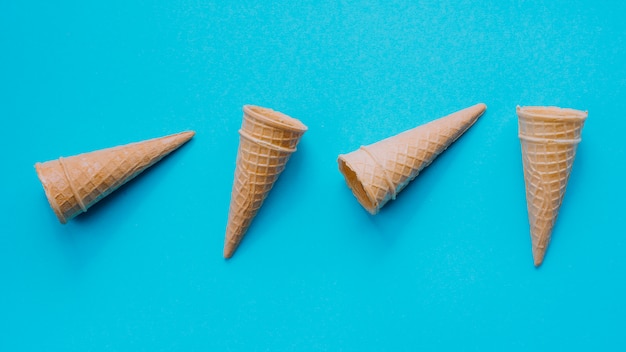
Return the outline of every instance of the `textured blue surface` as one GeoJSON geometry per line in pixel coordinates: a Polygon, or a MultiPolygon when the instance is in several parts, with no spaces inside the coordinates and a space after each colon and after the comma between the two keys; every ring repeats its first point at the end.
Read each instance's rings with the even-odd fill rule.
{"type": "Polygon", "coordinates": [[[626,181],[626,152],[624,148],[626,85],[626,2],[576,1],[547,2],[439,1],[284,2],[198,1],[127,2],[5,1],[0,3],[0,145],[3,150],[0,215],[0,351],[156,351],[347,350],[626,350],[626,181]],[[563,206],[544,265],[537,270],[532,263],[515,105],[557,105],[590,111],[563,206]],[[336,156],[476,103],[485,102],[489,108],[477,124],[375,217],[368,215],[353,197],[337,169],[336,156]],[[188,129],[198,132],[193,141],[67,225],[60,225],[49,207],[32,165],[36,162],[164,135],[188,129]],[[265,105],[300,119],[310,128],[232,260],[224,261],[222,251],[243,104],[265,105]]]}

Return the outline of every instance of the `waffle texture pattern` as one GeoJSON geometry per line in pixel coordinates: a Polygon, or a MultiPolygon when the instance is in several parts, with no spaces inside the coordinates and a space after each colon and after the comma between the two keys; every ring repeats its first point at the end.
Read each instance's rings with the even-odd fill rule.
{"type": "Polygon", "coordinates": [[[94,204],[136,176],[193,137],[194,133],[189,131],[164,137],[96,151],[36,164],[35,167],[49,202],[60,222],[64,224],[69,220],[84,212],[94,204]]]}
{"type": "Polygon", "coordinates": [[[517,110],[519,126],[519,136],[521,145],[527,204],[532,244],[532,251],[535,265],[539,266],[543,261],[560,208],[563,200],[579,142],[581,141],[581,133],[587,116],[587,112],[570,109],[563,109],[556,107],[518,107],[517,110]]]}
{"type": "Polygon", "coordinates": [[[468,108],[370,145],[361,147],[357,150],[345,155],[340,155],[338,159],[339,168],[349,186],[358,200],[365,209],[372,214],[376,214],[388,201],[395,198],[397,194],[440,154],[445,150],[467,130],[486,110],[485,104],[478,104],[468,108]]]}
{"type": "Polygon", "coordinates": [[[230,258],[234,253],[253,220],[276,181],[284,169],[290,157],[296,148],[307,127],[298,120],[276,111],[262,107],[245,105],[242,125],[239,132],[240,138],[226,232],[224,250],[224,258],[230,258]]]}

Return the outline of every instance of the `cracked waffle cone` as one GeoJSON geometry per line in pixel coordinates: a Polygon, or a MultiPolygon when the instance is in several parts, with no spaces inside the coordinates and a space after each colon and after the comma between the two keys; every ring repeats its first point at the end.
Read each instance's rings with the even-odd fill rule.
{"type": "Polygon", "coordinates": [[[307,127],[298,120],[276,111],[256,106],[247,105],[243,107],[244,113],[242,126],[239,132],[240,139],[225,239],[224,252],[224,257],[229,258],[233,255],[239,244],[264,201],[298,144],[307,127]]]}
{"type": "Polygon", "coordinates": [[[344,176],[348,185],[359,202],[372,215],[376,214],[389,200],[394,199],[398,193],[441,153],[467,130],[486,111],[486,105],[481,103],[431,122],[370,145],[361,147],[357,150],[345,155],[340,155],[338,159],[339,169],[344,176]]]}
{"type": "Polygon", "coordinates": [[[48,200],[54,212],[62,224],[85,211],[94,204],[136,176],[193,137],[194,132],[189,131],[168,136],[82,154],[50,161],[35,164],[36,171],[45,191],[48,200]]]}
{"type": "Polygon", "coordinates": [[[527,203],[532,244],[532,250],[535,266],[541,265],[551,238],[551,234],[562,203],[576,153],[578,143],[581,141],[581,132],[588,112],[569,109],[564,109],[556,107],[539,107],[535,106],[523,107],[518,106],[517,110],[519,125],[519,136],[521,144],[527,203]]]}

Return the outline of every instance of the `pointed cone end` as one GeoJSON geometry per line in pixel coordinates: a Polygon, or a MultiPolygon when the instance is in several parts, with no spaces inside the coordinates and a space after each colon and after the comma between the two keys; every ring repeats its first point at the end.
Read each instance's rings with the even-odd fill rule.
{"type": "Polygon", "coordinates": [[[228,240],[225,244],[223,255],[225,259],[230,259],[233,255],[237,247],[230,242],[228,240]]]}
{"type": "Polygon", "coordinates": [[[178,147],[182,145],[188,141],[195,135],[195,131],[184,131],[186,132],[181,132],[154,139],[154,140],[158,140],[165,141],[167,144],[177,148],[178,147]]]}
{"type": "Polygon", "coordinates": [[[485,111],[486,111],[487,107],[487,105],[483,103],[479,103],[474,106],[475,107],[479,110],[481,114],[485,111]]]}
{"type": "MultiPolygon", "coordinates": [[[[459,131],[448,143],[449,146],[453,142],[468,129],[477,121],[479,117],[483,115],[487,108],[487,106],[483,103],[479,103],[474,105],[455,112],[439,119],[435,120],[430,123],[423,126],[428,126],[432,124],[444,123],[451,123],[456,126],[459,131]]],[[[421,125],[417,128],[423,127],[421,125]]]]}
{"type": "Polygon", "coordinates": [[[466,109],[470,114],[474,116],[475,120],[476,119],[483,115],[487,108],[486,104],[482,103],[479,103],[466,109]]]}
{"type": "Polygon", "coordinates": [[[195,135],[195,131],[186,131],[161,137],[136,143],[136,145],[148,145],[156,142],[158,146],[154,150],[154,152],[159,154],[159,159],[167,155],[173,151],[179,148],[186,143],[195,135]]]}
{"type": "Polygon", "coordinates": [[[478,118],[483,115],[487,108],[486,104],[482,103],[479,103],[474,105],[455,112],[436,120],[432,121],[431,123],[438,121],[455,121],[455,124],[460,124],[465,126],[464,131],[472,125],[473,125],[478,118]]]}
{"type": "Polygon", "coordinates": [[[533,255],[534,263],[535,267],[539,267],[542,263],[545,255],[545,249],[537,248],[533,248],[533,255]]]}
{"type": "Polygon", "coordinates": [[[195,136],[195,131],[184,131],[186,132],[181,132],[180,135],[186,137],[187,139],[188,140],[195,136]]]}
{"type": "Polygon", "coordinates": [[[185,143],[195,136],[195,131],[184,131],[186,132],[182,132],[168,136],[174,138],[174,142],[172,143],[176,144],[181,145],[185,143]]]}

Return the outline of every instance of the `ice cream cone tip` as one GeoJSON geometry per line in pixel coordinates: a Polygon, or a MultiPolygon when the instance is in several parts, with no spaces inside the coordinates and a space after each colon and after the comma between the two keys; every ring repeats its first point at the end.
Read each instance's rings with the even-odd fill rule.
{"type": "Polygon", "coordinates": [[[484,111],[488,108],[487,107],[485,103],[479,103],[474,106],[475,107],[480,110],[484,111]]]}
{"type": "Polygon", "coordinates": [[[195,136],[195,131],[186,131],[174,134],[173,134],[167,137],[172,137],[178,139],[182,139],[181,142],[184,143],[191,139],[191,138],[195,136]]]}
{"type": "Polygon", "coordinates": [[[232,244],[232,243],[227,241],[225,245],[223,255],[225,259],[229,259],[232,257],[237,246],[232,244]]]}

